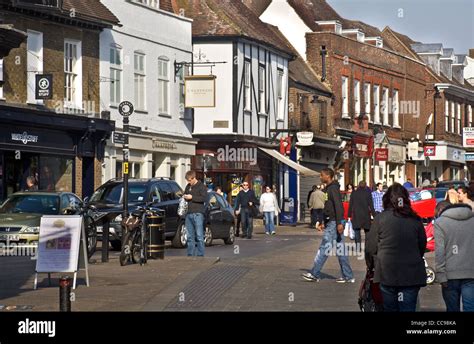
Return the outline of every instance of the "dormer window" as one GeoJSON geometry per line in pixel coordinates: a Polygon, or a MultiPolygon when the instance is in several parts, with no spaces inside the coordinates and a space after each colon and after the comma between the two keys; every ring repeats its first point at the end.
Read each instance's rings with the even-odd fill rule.
{"type": "Polygon", "coordinates": [[[342,34],[342,25],[339,21],[335,20],[331,20],[327,21],[316,21],[316,22],[323,32],[333,32],[337,34],[342,34]]]}
{"type": "Polygon", "coordinates": [[[16,0],[15,2],[14,0],[14,5],[21,6],[34,6],[62,8],[62,0],[16,0]]]}
{"type": "Polygon", "coordinates": [[[159,0],[130,0],[133,2],[139,3],[144,5],[158,9],[160,8],[159,0]]]}
{"type": "Polygon", "coordinates": [[[354,39],[360,42],[364,42],[365,38],[365,34],[359,29],[346,29],[342,30],[342,35],[346,37],[354,39]]]}

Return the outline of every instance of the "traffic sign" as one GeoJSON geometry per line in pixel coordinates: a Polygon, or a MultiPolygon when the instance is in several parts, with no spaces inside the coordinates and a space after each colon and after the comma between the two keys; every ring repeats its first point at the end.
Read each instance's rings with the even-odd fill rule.
{"type": "Polygon", "coordinates": [[[436,156],[436,145],[427,145],[425,146],[424,147],[424,156],[427,157],[431,157],[436,156]]]}

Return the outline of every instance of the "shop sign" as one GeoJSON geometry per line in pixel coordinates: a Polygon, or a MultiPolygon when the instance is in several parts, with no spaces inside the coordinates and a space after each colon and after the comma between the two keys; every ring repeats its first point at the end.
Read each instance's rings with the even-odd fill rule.
{"type": "Polygon", "coordinates": [[[53,78],[52,74],[38,74],[36,75],[35,76],[35,99],[52,99],[52,92],[53,78]]]}
{"type": "Polygon", "coordinates": [[[38,136],[34,135],[29,135],[26,131],[22,133],[12,133],[11,136],[11,140],[14,141],[19,141],[26,145],[27,144],[30,142],[37,143],[38,141],[38,136]]]}
{"type": "Polygon", "coordinates": [[[177,147],[176,143],[172,142],[160,141],[154,140],[153,143],[153,148],[163,149],[172,150],[176,150],[177,148],[177,147]]]}
{"type": "Polygon", "coordinates": [[[385,148],[379,148],[375,150],[375,160],[378,161],[388,161],[389,150],[385,148]]]}
{"type": "Polygon", "coordinates": [[[466,152],[464,153],[465,161],[474,161],[474,152],[466,152]]]}
{"type": "Polygon", "coordinates": [[[388,151],[389,149],[388,161],[394,163],[404,163],[405,161],[405,148],[404,146],[396,145],[389,145],[388,151]]]}
{"type": "Polygon", "coordinates": [[[374,141],[373,136],[369,136],[357,135],[353,137],[353,148],[355,152],[355,156],[365,158],[370,158],[372,154],[373,150],[373,143],[374,141]]]}
{"type": "Polygon", "coordinates": [[[297,135],[297,145],[300,146],[312,146],[313,144],[313,136],[314,136],[313,132],[298,132],[297,135]]]}
{"type": "Polygon", "coordinates": [[[216,76],[212,75],[202,75],[198,76],[191,76],[185,77],[185,108],[215,107],[216,96],[215,93],[216,76]]]}
{"type": "Polygon", "coordinates": [[[409,159],[417,158],[418,157],[419,147],[419,143],[416,141],[412,142],[409,142],[407,146],[408,147],[408,151],[407,154],[409,159]]]}
{"type": "Polygon", "coordinates": [[[424,156],[427,157],[432,157],[436,156],[436,145],[427,145],[425,146],[424,147],[424,156]]]}
{"type": "Polygon", "coordinates": [[[463,128],[463,146],[466,148],[474,148],[474,127],[467,127],[463,128]]]}

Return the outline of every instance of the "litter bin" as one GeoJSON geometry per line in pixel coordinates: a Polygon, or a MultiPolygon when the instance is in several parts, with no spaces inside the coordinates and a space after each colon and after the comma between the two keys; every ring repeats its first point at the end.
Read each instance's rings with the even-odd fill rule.
{"type": "Polygon", "coordinates": [[[157,211],[155,215],[151,215],[147,217],[147,221],[149,233],[148,253],[148,257],[152,259],[164,259],[165,245],[165,215],[164,211],[157,211]]]}
{"type": "Polygon", "coordinates": [[[284,198],[283,200],[283,204],[282,211],[280,217],[280,223],[282,224],[286,224],[295,225],[297,221],[297,217],[295,211],[295,203],[294,198],[289,197],[291,198],[284,198]]]}

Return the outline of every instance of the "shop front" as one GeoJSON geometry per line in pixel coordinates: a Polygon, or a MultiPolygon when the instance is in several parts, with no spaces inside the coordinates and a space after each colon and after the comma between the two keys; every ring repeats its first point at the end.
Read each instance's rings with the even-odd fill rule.
{"type": "Polygon", "coordinates": [[[113,123],[108,121],[77,116],[56,114],[51,112],[11,107],[0,106],[0,196],[2,200],[14,193],[26,189],[26,181],[27,177],[33,177],[39,190],[50,191],[62,191],[73,192],[83,197],[91,195],[101,179],[96,176],[96,164],[103,158],[105,141],[113,128],[113,123]]]}

